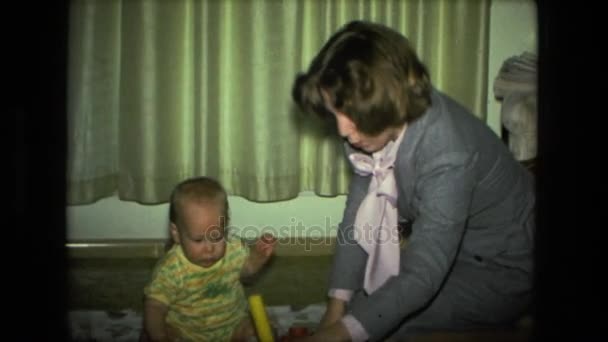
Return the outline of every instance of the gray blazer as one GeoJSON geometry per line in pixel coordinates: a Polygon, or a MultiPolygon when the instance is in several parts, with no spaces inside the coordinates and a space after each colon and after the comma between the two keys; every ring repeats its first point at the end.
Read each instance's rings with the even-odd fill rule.
{"type": "MultiPolygon", "coordinates": [[[[530,288],[532,270],[534,186],[531,173],[516,161],[506,146],[488,126],[446,95],[434,90],[432,94],[432,105],[422,117],[410,124],[400,145],[395,166],[395,175],[398,188],[398,210],[400,218],[412,222],[412,231],[406,248],[402,249],[399,275],[391,278],[371,296],[359,296],[349,307],[350,312],[365,328],[371,336],[382,336],[397,326],[410,314],[424,307],[439,290],[454,263],[476,260],[529,274],[523,287],[530,288]]],[[[335,289],[361,290],[367,256],[354,240],[353,225],[358,207],[367,193],[370,178],[353,174],[343,218],[338,230],[336,250],[328,287],[335,289]]],[[[508,289],[511,281],[522,281],[520,277],[498,279],[508,289]]],[[[497,274],[488,274],[488,279],[497,278],[497,274]]],[[[484,282],[478,278],[470,280],[484,282]]]]}

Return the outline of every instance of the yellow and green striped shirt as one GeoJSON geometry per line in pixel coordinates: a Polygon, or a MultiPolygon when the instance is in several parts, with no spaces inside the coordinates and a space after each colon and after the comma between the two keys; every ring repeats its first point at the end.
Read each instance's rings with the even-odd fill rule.
{"type": "Polygon", "coordinates": [[[143,289],[146,296],[166,304],[169,308],[166,319],[166,323],[179,331],[180,335],[187,340],[198,341],[229,341],[233,331],[245,316],[247,303],[242,285],[240,281],[240,272],[249,254],[249,250],[240,239],[235,237],[227,239],[225,257],[209,268],[203,268],[188,261],[183,252],[180,245],[174,245],[158,262],[153,272],[151,282],[143,289]]]}

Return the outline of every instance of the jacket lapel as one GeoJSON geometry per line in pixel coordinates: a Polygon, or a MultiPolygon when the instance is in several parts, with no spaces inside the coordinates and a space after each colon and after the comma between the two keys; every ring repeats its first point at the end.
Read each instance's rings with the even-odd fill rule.
{"type": "Polygon", "coordinates": [[[420,148],[424,148],[421,144],[426,129],[435,121],[439,118],[440,114],[439,108],[442,108],[441,99],[434,89],[431,96],[432,100],[432,104],[425,114],[415,121],[409,124],[399,148],[395,165],[395,176],[398,189],[398,200],[397,204],[400,220],[409,221],[413,221],[417,215],[414,204],[415,188],[419,176],[416,171],[418,169],[416,164],[417,160],[416,155],[420,148]]]}

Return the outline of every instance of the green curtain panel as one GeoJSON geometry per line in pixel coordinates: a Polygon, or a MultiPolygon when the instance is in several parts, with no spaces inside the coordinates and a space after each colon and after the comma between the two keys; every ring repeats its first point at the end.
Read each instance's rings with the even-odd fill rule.
{"type": "Polygon", "coordinates": [[[378,1],[254,0],[73,0],[70,8],[68,83],[68,204],[85,204],[117,194],[120,199],[147,204],[166,203],[173,185],[187,177],[205,175],[220,179],[230,194],[261,202],[285,200],[296,197],[301,191],[313,191],[322,197],[347,193],[349,169],[339,140],[330,127],[315,118],[298,112],[291,98],[291,86],[297,72],[303,71],[330,35],[351,19],[364,19],[383,23],[398,30],[410,39],[429,68],[434,85],[462,102],[483,119],[486,100],[490,0],[458,0],[378,1]]]}

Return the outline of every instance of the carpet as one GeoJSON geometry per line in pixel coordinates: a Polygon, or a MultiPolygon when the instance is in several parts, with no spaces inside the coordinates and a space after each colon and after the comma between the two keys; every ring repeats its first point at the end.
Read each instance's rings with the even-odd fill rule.
{"type": "MultiPolygon", "coordinates": [[[[138,341],[142,326],[142,314],[132,310],[114,311],[80,310],[69,311],[69,320],[71,336],[71,341],[80,342],[100,342],[104,341],[129,342],[138,341]]],[[[295,311],[291,306],[267,306],[266,309],[274,334],[278,338],[287,335],[291,327],[304,327],[312,333],[320,320],[325,309],[325,304],[314,304],[295,311]]],[[[258,340],[252,338],[252,342],[258,340]]]]}

